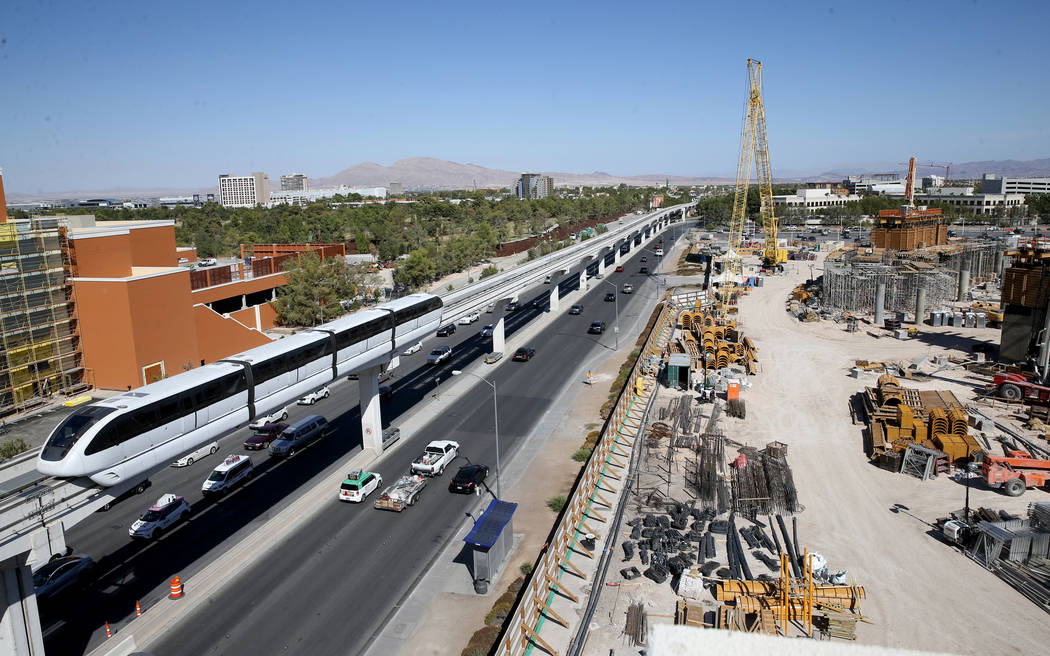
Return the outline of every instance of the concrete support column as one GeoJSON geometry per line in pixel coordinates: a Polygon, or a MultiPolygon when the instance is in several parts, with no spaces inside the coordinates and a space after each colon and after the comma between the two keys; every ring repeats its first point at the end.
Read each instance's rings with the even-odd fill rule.
{"type": "Polygon", "coordinates": [[[996,274],[1001,280],[1003,273],[1003,251],[996,250],[994,254],[993,265],[996,274]]]}
{"type": "Polygon", "coordinates": [[[959,302],[965,302],[968,298],[970,278],[970,272],[969,268],[962,268],[959,273],[959,288],[957,300],[959,302]]]}
{"type": "Polygon", "coordinates": [[[979,250],[978,254],[977,267],[976,271],[977,271],[978,278],[983,275],[983,266],[984,252],[979,250]]]}
{"type": "Polygon", "coordinates": [[[248,305],[247,304],[247,297],[246,293],[241,295],[242,304],[241,309],[247,309],[248,305]]]}
{"type": "Polygon", "coordinates": [[[923,322],[925,317],[926,303],[926,289],[920,285],[916,291],[915,322],[916,325],[921,325],[923,322]]]}
{"type": "Polygon", "coordinates": [[[549,292],[549,308],[552,313],[558,312],[560,308],[560,304],[559,283],[561,279],[560,275],[553,277],[549,292]]]}
{"type": "Polygon", "coordinates": [[[382,453],[382,423],[379,393],[379,380],[380,366],[376,365],[360,372],[358,380],[360,399],[361,422],[363,446],[365,450],[371,449],[377,454],[382,453]]]}
{"type": "Polygon", "coordinates": [[[875,323],[876,327],[881,327],[883,324],[883,319],[886,288],[885,283],[880,283],[877,283],[876,291],[874,324],[875,323]]]}
{"type": "Polygon", "coordinates": [[[3,591],[4,611],[0,623],[0,645],[6,646],[5,653],[24,655],[45,654],[31,569],[28,565],[20,564],[24,557],[20,559],[12,558],[3,563],[0,581],[3,591]]]}
{"type": "Polygon", "coordinates": [[[619,264],[622,256],[621,253],[621,248],[622,244],[618,243],[614,247],[614,265],[619,264]]]}
{"type": "Polygon", "coordinates": [[[502,313],[502,309],[500,309],[501,314],[494,324],[492,339],[492,352],[496,353],[497,352],[502,353],[505,349],[505,317],[502,313]]]}
{"type": "Polygon", "coordinates": [[[604,275],[606,269],[605,260],[605,254],[600,252],[597,256],[598,267],[597,270],[598,275],[604,275]]]}
{"type": "Polygon", "coordinates": [[[272,288],[274,289],[271,289],[271,296],[270,300],[275,302],[277,296],[276,292],[276,288],[272,288]]]}

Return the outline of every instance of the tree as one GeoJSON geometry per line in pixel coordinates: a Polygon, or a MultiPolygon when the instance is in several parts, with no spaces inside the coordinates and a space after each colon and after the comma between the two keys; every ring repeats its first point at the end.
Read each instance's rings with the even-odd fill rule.
{"type": "Polygon", "coordinates": [[[393,280],[396,286],[400,288],[415,289],[435,279],[437,269],[433,260],[426,249],[420,249],[410,252],[408,257],[396,266],[393,275],[393,280]]]}
{"type": "Polygon", "coordinates": [[[378,279],[356,268],[350,267],[341,258],[331,258],[323,261],[316,253],[309,252],[301,255],[298,262],[290,261],[286,269],[289,283],[277,288],[277,297],[274,303],[278,323],[285,326],[310,327],[337,318],[346,312],[343,301],[351,308],[359,307],[363,302],[373,302],[378,298],[379,290],[378,279]]]}

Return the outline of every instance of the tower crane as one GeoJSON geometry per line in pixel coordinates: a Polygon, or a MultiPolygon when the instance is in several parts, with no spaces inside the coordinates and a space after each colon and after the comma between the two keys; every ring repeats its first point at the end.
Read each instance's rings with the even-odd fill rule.
{"type": "MultiPolygon", "coordinates": [[[[950,170],[952,166],[952,163],[937,163],[929,162],[931,163],[920,164],[916,164],[916,166],[923,167],[945,169],[945,184],[947,184],[950,177],[950,170]]],[[[910,164],[910,161],[908,164],[902,163],[898,164],[904,166],[910,164]]],[[[911,158],[911,162],[916,158],[911,158]]]]}
{"type": "Polygon", "coordinates": [[[774,213],[772,193],[772,177],[767,137],[765,112],[762,96],[762,62],[749,58],[747,62],[749,93],[741,139],[741,146],[729,234],[729,241],[723,272],[721,313],[722,324],[726,322],[729,302],[740,270],[739,250],[741,245],[752,167],[756,170],[760,204],[760,215],[764,236],[762,259],[764,266],[774,267],[787,260],[786,250],[777,248],[778,220],[774,213]]]}

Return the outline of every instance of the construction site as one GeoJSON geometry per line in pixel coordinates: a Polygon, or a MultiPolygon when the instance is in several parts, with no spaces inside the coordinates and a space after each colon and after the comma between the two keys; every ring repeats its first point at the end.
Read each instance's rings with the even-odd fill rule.
{"type": "MultiPolygon", "coordinates": [[[[1041,252],[1015,252],[998,244],[949,239],[940,213],[917,208],[910,204],[879,216],[871,245],[800,253],[778,237],[771,205],[761,204],[766,243],[742,243],[743,207],[735,207],[728,245],[712,276],[710,243],[692,251],[696,288],[668,292],[674,327],[643,365],[658,381],[634,445],[636,462],[622,509],[604,535],[587,534],[584,548],[600,539],[611,561],[607,574],[594,582],[584,626],[567,653],[605,654],[651,647],[646,653],[702,653],[704,637],[683,637],[682,629],[768,635],[752,648],[776,652],[777,636],[945,653],[1040,653],[1050,639],[1046,613],[1050,612],[1050,501],[1043,490],[1050,479],[1050,386],[1020,366],[996,363],[1003,326],[1014,320],[1019,345],[1046,345],[1031,333],[1047,322],[1045,272],[1041,252]],[[969,630],[977,624],[997,627],[995,631],[969,630]],[[1009,272],[1015,263],[1028,267],[1023,274],[1009,272]],[[1001,294],[1003,277],[1013,285],[1001,294]]],[[[738,175],[737,201],[746,193],[754,157],[761,191],[769,169],[763,124],[749,118],[762,95],[749,61],[752,92],[738,175]]]]}

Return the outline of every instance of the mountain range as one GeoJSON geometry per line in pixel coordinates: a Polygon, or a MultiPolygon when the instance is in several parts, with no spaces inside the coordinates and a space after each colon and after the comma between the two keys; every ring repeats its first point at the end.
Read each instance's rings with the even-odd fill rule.
{"type": "MultiPolygon", "coordinates": [[[[404,190],[427,190],[511,187],[522,172],[489,168],[474,164],[465,164],[432,158],[420,157],[398,160],[388,167],[370,161],[356,164],[328,177],[310,178],[310,188],[339,187],[388,187],[391,182],[401,182],[404,190]]],[[[544,172],[552,177],[556,186],[611,186],[621,184],[636,186],[689,185],[732,184],[736,179],[729,176],[686,176],[657,173],[623,176],[597,171],[591,173],[544,172]]],[[[216,187],[180,188],[117,188],[55,192],[21,193],[11,189],[7,193],[8,203],[32,202],[59,199],[115,198],[124,199],[216,193],[216,187]]],[[[1050,158],[1030,160],[990,160],[953,164],[950,175],[953,180],[978,179],[986,172],[1008,177],[1050,177],[1050,158]]],[[[817,174],[808,174],[803,171],[786,171],[776,178],[777,182],[835,181],[853,175],[877,172],[903,172],[904,166],[889,165],[885,168],[871,169],[861,166],[844,166],[817,174]]],[[[944,174],[941,169],[919,168],[920,174],[944,174]]],[[[279,173],[271,176],[272,188],[279,189],[279,173]]]]}

